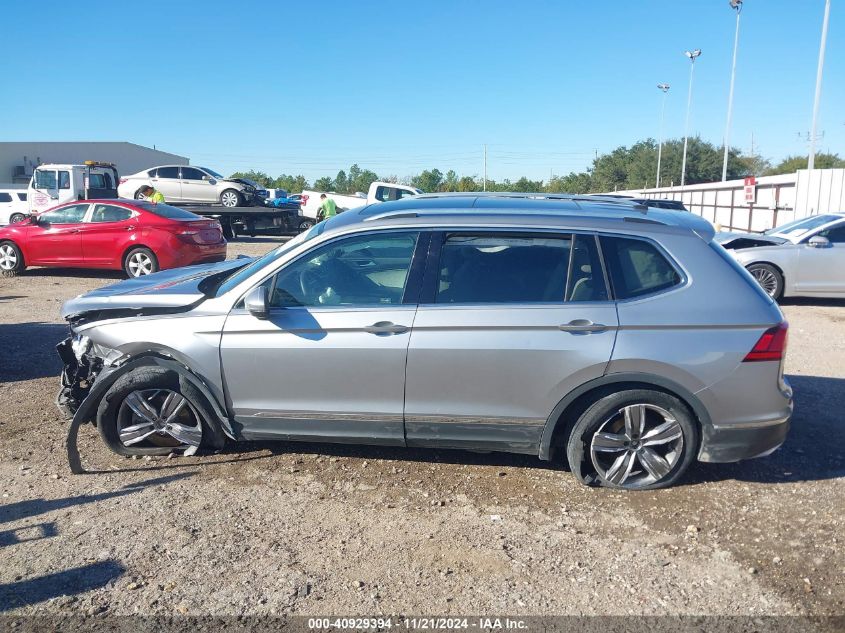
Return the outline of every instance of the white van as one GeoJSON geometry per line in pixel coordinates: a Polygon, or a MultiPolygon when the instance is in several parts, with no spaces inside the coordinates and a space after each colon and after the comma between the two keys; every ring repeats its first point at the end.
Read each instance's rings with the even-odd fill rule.
{"type": "Polygon", "coordinates": [[[16,222],[25,218],[29,213],[29,209],[27,199],[27,191],[23,189],[0,189],[0,225],[5,225],[16,222]]]}
{"type": "Polygon", "coordinates": [[[60,164],[46,164],[38,166],[34,172],[28,188],[28,204],[30,212],[37,213],[66,202],[88,199],[117,198],[118,172],[113,164],[91,161],[87,161],[82,165],[60,164]]]}

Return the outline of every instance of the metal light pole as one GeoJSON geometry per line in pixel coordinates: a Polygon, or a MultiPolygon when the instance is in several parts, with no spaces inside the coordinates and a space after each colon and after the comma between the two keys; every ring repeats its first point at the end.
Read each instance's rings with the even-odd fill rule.
{"type": "Polygon", "coordinates": [[[688,100],[686,116],[685,132],[682,163],[681,186],[685,185],[685,178],[687,154],[689,126],[691,104],[693,83],[695,62],[696,58],[700,56],[702,51],[699,48],[692,51],[685,51],[685,55],[690,59],[691,65],[688,94],[688,100]]]}
{"type": "Polygon", "coordinates": [[[822,80],[828,28],[830,8],[830,0],[826,0],[821,39],[816,82],[813,115],[810,136],[810,149],[808,161],[808,170],[814,170],[817,131],[817,123],[820,101],[822,80]]]}
{"type": "Polygon", "coordinates": [[[665,83],[661,83],[656,86],[663,92],[659,131],[659,139],[657,163],[656,188],[660,188],[660,173],[662,153],[663,131],[663,127],[665,111],[666,99],[669,88],[670,90],[670,85],[665,83]]]}
{"type": "Polygon", "coordinates": [[[729,0],[730,7],[736,11],[736,24],[731,75],[726,125],[724,137],[724,151],[722,177],[724,183],[727,179],[727,172],[729,152],[734,90],[738,44],[740,25],[740,16],[743,4],[743,0],[729,0]]]}

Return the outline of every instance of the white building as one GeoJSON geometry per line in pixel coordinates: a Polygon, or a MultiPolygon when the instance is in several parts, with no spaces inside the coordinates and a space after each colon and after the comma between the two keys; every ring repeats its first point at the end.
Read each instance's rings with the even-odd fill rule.
{"type": "Polygon", "coordinates": [[[147,168],[163,164],[190,164],[189,158],[127,142],[0,142],[0,187],[12,185],[25,186],[31,178],[33,169],[40,164],[50,163],[81,164],[88,160],[112,163],[116,165],[119,174],[131,174],[147,168]]]}

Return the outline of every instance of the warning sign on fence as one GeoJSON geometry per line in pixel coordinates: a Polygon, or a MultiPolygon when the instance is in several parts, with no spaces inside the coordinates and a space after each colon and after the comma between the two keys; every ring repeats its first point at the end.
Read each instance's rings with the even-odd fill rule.
{"type": "Polygon", "coordinates": [[[744,198],[746,204],[753,205],[756,201],[756,177],[752,176],[744,178],[744,198]]]}

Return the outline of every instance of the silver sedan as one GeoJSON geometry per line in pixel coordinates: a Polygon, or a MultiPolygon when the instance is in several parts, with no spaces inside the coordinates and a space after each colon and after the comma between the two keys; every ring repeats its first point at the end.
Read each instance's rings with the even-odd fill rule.
{"type": "Polygon", "coordinates": [[[845,213],[831,213],[807,217],[772,229],[762,234],[723,233],[716,235],[716,240],[732,253],[736,260],[750,271],[771,298],[799,296],[831,298],[845,298],[845,213]]]}

